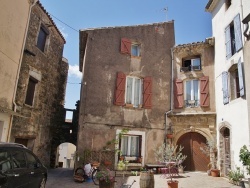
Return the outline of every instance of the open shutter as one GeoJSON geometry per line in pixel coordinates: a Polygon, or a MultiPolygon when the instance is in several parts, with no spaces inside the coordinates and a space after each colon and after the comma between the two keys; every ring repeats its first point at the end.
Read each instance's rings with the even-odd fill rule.
{"type": "Polygon", "coordinates": [[[237,14],[234,19],[234,25],[235,39],[235,43],[236,51],[239,51],[242,47],[243,46],[242,41],[241,25],[240,19],[240,15],[238,14],[237,14]]]}
{"type": "Polygon", "coordinates": [[[129,54],[130,56],[131,52],[131,41],[129,39],[123,38],[121,40],[121,53],[129,54]]]}
{"type": "Polygon", "coordinates": [[[200,78],[200,106],[203,107],[208,107],[210,104],[209,89],[209,77],[207,76],[203,76],[205,77],[200,78]]]}
{"type": "Polygon", "coordinates": [[[222,83],[223,97],[223,104],[227,104],[229,103],[229,99],[228,84],[228,72],[224,71],[223,73],[222,71],[222,83]]]}
{"type": "Polygon", "coordinates": [[[239,83],[240,95],[241,97],[245,95],[244,82],[243,73],[243,69],[242,65],[241,58],[239,58],[238,65],[238,69],[239,83]]]}
{"type": "Polygon", "coordinates": [[[125,91],[126,79],[126,75],[124,73],[120,72],[119,72],[117,74],[116,86],[115,91],[115,95],[114,104],[120,106],[121,106],[125,104],[125,91]]]}
{"type": "Polygon", "coordinates": [[[146,77],[144,78],[143,87],[143,107],[147,109],[151,109],[152,107],[152,78],[150,77],[146,77]]]}
{"type": "Polygon", "coordinates": [[[226,48],[226,58],[228,59],[232,56],[231,43],[230,27],[231,26],[228,26],[227,28],[226,26],[225,33],[225,40],[226,44],[225,42],[226,48]]]}
{"type": "Polygon", "coordinates": [[[183,81],[179,79],[176,79],[175,82],[175,90],[174,90],[175,92],[174,96],[175,100],[175,108],[183,108],[183,104],[184,100],[183,95],[183,81]]]}

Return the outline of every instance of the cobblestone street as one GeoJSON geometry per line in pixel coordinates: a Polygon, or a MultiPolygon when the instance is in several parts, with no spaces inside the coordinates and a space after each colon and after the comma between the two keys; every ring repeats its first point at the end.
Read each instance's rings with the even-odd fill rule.
{"type": "MultiPolygon", "coordinates": [[[[205,173],[201,172],[186,172],[178,177],[173,178],[179,181],[179,188],[233,188],[240,187],[230,184],[227,178],[219,177],[213,177],[209,176],[205,173]]],[[[47,188],[100,188],[92,182],[88,182],[78,183],[73,180],[73,169],[56,168],[58,169],[50,169],[48,175],[47,188]]],[[[115,188],[121,187],[122,183],[127,183],[131,184],[135,179],[136,181],[132,187],[133,188],[140,188],[139,184],[140,178],[139,176],[130,176],[125,178],[121,177],[116,177],[116,183],[115,188]]],[[[155,184],[154,188],[167,188],[167,180],[159,174],[154,175],[155,184]]],[[[245,181],[245,188],[249,188],[247,183],[245,181]]]]}

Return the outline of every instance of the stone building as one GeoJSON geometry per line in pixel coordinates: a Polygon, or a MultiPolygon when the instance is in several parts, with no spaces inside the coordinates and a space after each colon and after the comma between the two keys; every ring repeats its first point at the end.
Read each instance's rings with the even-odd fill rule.
{"type": "MultiPolygon", "coordinates": [[[[165,112],[170,109],[171,75],[171,48],[175,45],[174,26],[174,21],[157,23],[145,25],[127,26],[90,29],[80,31],[80,70],[83,74],[80,102],[79,125],[77,150],[80,155],[86,150],[101,150],[106,147],[110,140],[117,138],[117,136],[124,128],[129,129],[118,142],[115,148],[122,151],[122,155],[132,163],[137,163],[142,156],[142,161],[138,166],[148,163],[156,163],[152,149],[164,142],[166,129],[165,118],[165,112]]],[[[117,161],[118,155],[117,153],[114,160],[117,161]]]]}
{"type": "Polygon", "coordinates": [[[167,134],[172,133],[174,137],[169,139],[167,141],[184,147],[183,152],[187,157],[183,164],[186,167],[185,170],[190,171],[206,171],[210,161],[209,157],[199,148],[206,146],[207,141],[216,141],[216,118],[215,104],[214,85],[214,46],[213,48],[214,39],[209,37],[205,42],[201,42],[179,45],[173,48],[173,78],[174,82],[172,102],[173,106],[173,109],[167,113],[167,134]]]}
{"type": "Polygon", "coordinates": [[[19,71],[21,65],[22,57],[24,49],[26,36],[28,31],[29,19],[32,6],[36,3],[37,0],[11,1],[7,0],[2,0],[0,3],[1,10],[0,13],[0,21],[1,25],[0,30],[1,35],[0,36],[0,93],[0,142],[8,142],[10,139],[10,135],[12,123],[13,116],[22,116],[16,112],[15,96],[17,87],[19,71]]]}
{"type": "Polygon", "coordinates": [[[17,111],[24,117],[14,117],[10,141],[24,144],[36,154],[47,167],[50,163],[51,147],[56,154],[56,147],[61,143],[53,145],[52,138],[54,142],[60,139],[60,127],[64,123],[65,117],[64,102],[68,68],[68,64],[67,59],[63,58],[63,51],[65,40],[53,21],[39,1],[32,9],[29,27],[22,61],[17,89],[16,99],[17,111]]]}

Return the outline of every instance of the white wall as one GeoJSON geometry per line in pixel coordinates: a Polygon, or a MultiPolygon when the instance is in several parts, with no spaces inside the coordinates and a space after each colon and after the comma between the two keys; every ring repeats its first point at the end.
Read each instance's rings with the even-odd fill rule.
{"type": "MultiPolygon", "coordinates": [[[[227,60],[226,57],[225,34],[225,29],[233,20],[236,15],[239,14],[242,21],[242,11],[241,0],[232,0],[232,4],[227,11],[223,0],[218,2],[217,6],[212,12],[212,25],[213,35],[215,38],[215,90],[216,100],[217,122],[217,132],[219,136],[219,127],[223,122],[227,122],[229,124],[231,131],[231,164],[234,165],[241,166],[241,162],[239,162],[239,156],[238,158],[240,148],[245,144],[248,145],[249,143],[249,134],[247,101],[245,99],[241,98],[236,99],[229,102],[229,104],[223,105],[222,81],[222,77],[221,73],[228,70],[233,64],[237,64],[239,58],[241,57],[242,61],[244,61],[243,56],[243,50],[241,50],[237,53],[227,60]]],[[[242,0],[248,3],[248,7],[250,7],[249,0],[242,0]]],[[[242,33],[243,46],[244,44],[244,38],[242,33]]],[[[241,28],[243,32],[243,23],[241,28]]],[[[233,169],[236,166],[232,166],[233,169]]]]}

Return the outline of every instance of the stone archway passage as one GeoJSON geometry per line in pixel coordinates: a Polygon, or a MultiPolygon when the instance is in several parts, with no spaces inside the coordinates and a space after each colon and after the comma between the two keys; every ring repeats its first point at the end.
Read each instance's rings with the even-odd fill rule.
{"type": "Polygon", "coordinates": [[[181,136],[177,142],[177,145],[182,146],[184,147],[183,151],[182,151],[184,155],[187,155],[187,157],[185,161],[183,163],[183,167],[184,165],[186,171],[207,171],[208,167],[206,166],[208,165],[210,161],[208,156],[201,151],[200,147],[202,147],[206,146],[206,138],[202,135],[198,133],[194,132],[190,132],[181,136]]]}

